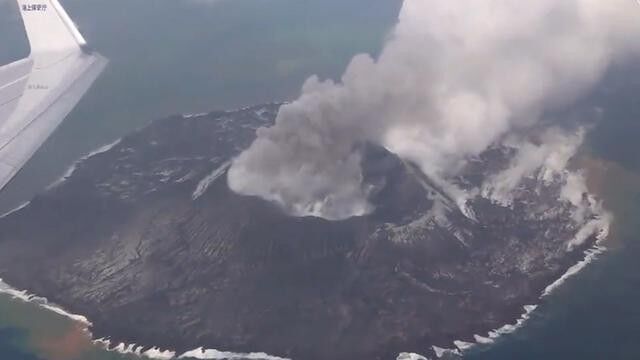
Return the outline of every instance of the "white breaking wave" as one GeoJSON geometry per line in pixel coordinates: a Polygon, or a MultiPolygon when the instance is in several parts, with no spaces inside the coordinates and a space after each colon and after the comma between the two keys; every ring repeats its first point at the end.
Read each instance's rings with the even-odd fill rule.
{"type": "Polygon", "coordinates": [[[468,349],[469,349],[474,346],[474,343],[467,342],[458,340],[454,341],[454,344],[459,350],[464,352],[465,351],[468,349]]]}
{"type": "Polygon", "coordinates": [[[478,336],[480,335],[474,335],[474,338],[477,344],[491,344],[495,342],[494,340],[488,337],[478,336]]]}
{"type": "MultiPolygon", "coordinates": [[[[525,311],[521,316],[514,324],[507,324],[488,333],[488,337],[484,337],[479,335],[474,335],[475,343],[459,341],[454,341],[454,348],[443,348],[432,345],[432,348],[439,359],[447,353],[459,355],[479,345],[489,345],[494,343],[500,336],[511,334],[523,327],[527,321],[531,318],[531,314],[537,309],[538,305],[528,305],[523,307],[525,311]]],[[[608,249],[601,244],[606,240],[608,233],[608,225],[607,227],[598,233],[596,245],[588,250],[584,251],[585,256],[584,259],[568,269],[560,278],[545,288],[540,298],[540,300],[550,295],[570,278],[576,275],[588,265],[594,261],[608,249]]]]}
{"type": "Polygon", "coordinates": [[[9,295],[15,299],[18,299],[22,301],[36,304],[46,309],[77,322],[78,322],[88,327],[92,325],[90,321],[86,317],[68,312],[61,307],[57,305],[49,303],[46,298],[30,294],[25,290],[18,290],[12,287],[0,279],[0,292],[9,295]]]}
{"type": "MultiPolygon", "coordinates": [[[[99,346],[108,351],[117,352],[126,355],[134,355],[155,360],[165,360],[195,358],[196,359],[227,360],[239,360],[243,359],[252,360],[291,360],[289,359],[270,355],[263,352],[239,353],[200,348],[188,351],[178,356],[176,352],[171,350],[163,350],[158,347],[147,348],[147,350],[143,351],[146,347],[134,344],[130,344],[120,343],[113,347],[109,339],[101,338],[91,340],[95,345],[99,346]]],[[[37,305],[45,309],[83,325],[88,337],[91,339],[92,335],[89,329],[92,325],[91,321],[87,317],[72,313],[55,304],[50,303],[46,298],[37,296],[29,293],[25,290],[18,290],[6,283],[0,278],[0,294],[6,294],[17,300],[37,305]]]]}
{"type": "Polygon", "coordinates": [[[560,278],[546,288],[541,297],[542,298],[548,296],[555,290],[565,283],[567,279],[576,275],[588,265],[598,258],[598,256],[606,252],[607,248],[600,245],[595,246],[595,247],[585,251],[585,258],[581,261],[573,266],[560,278]]]}
{"type": "Polygon", "coordinates": [[[93,341],[93,343],[108,351],[116,352],[125,355],[135,355],[139,357],[144,357],[156,360],[168,360],[175,359],[175,352],[168,350],[162,350],[157,347],[151,348],[145,351],[143,346],[138,346],[135,344],[130,344],[120,343],[116,346],[112,348],[110,339],[98,339],[93,341]]]}
{"type": "MultiPolygon", "coordinates": [[[[475,343],[471,343],[462,341],[453,341],[454,348],[444,348],[433,346],[431,347],[439,359],[446,354],[452,354],[461,355],[465,352],[479,345],[488,345],[493,344],[500,336],[511,334],[524,326],[527,321],[531,318],[531,314],[537,309],[538,305],[528,305],[523,307],[525,311],[521,316],[514,324],[506,324],[500,328],[493,330],[488,333],[488,337],[478,335],[474,335],[475,343]]],[[[607,239],[609,232],[609,223],[600,222],[600,230],[594,229],[588,236],[596,234],[597,240],[595,246],[583,252],[585,257],[575,265],[571,267],[557,280],[545,288],[539,299],[545,298],[562,285],[570,278],[576,275],[588,265],[594,261],[608,249],[601,244],[607,239]]],[[[590,228],[594,225],[590,222],[585,225],[585,228],[590,228]]]]}
{"type": "Polygon", "coordinates": [[[523,326],[531,317],[531,313],[537,309],[537,305],[529,305],[522,307],[525,311],[517,321],[515,324],[507,324],[498,329],[489,332],[489,337],[483,337],[478,335],[474,335],[475,343],[473,343],[457,340],[453,342],[453,348],[444,348],[436,346],[431,346],[437,358],[441,358],[447,354],[462,356],[464,352],[468,351],[476,346],[490,344],[494,343],[497,338],[503,335],[509,334],[514,332],[523,326]]]}
{"type": "Polygon", "coordinates": [[[530,318],[532,313],[537,309],[537,305],[527,305],[523,307],[525,311],[521,316],[516,322],[515,324],[507,324],[498,329],[489,332],[489,338],[495,341],[499,337],[503,335],[510,334],[521,328],[530,318]]]}
{"type": "Polygon", "coordinates": [[[435,353],[437,358],[440,358],[447,354],[457,355],[460,356],[462,355],[458,349],[453,349],[441,348],[437,346],[432,346],[432,348],[435,353]]]}
{"type": "Polygon", "coordinates": [[[239,360],[243,359],[258,360],[288,360],[288,359],[270,355],[262,352],[256,353],[240,353],[226,352],[210,349],[199,348],[187,352],[178,357],[179,359],[188,358],[202,359],[231,360],[239,360]]]}
{"type": "Polygon", "coordinates": [[[397,360],[429,360],[429,359],[421,355],[413,353],[400,353],[396,359],[397,360]]]}

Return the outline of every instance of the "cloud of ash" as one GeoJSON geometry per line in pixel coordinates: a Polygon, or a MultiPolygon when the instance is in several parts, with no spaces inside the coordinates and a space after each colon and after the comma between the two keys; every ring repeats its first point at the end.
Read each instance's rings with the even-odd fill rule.
{"type": "MultiPolygon", "coordinates": [[[[638,52],[640,29],[640,6],[633,0],[540,0],[525,3],[520,0],[405,0],[397,25],[378,60],[362,54],[354,58],[339,82],[323,81],[313,76],[304,85],[299,99],[283,107],[273,127],[260,129],[254,144],[234,161],[228,175],[231,188],[238,193],[258,196],[279,203],[294,215],[314,215],[336,220],[371,211],[362,181],[358,145],[365,141],[380,144],[404,158],[418,163],[424,172],[437,179],[444,179],[455,174],[468,158],[484,151],[487,147],[511,133],[534,125],[546,111],[569,105],[596,84],[613,60],[638,52]]],[[[545,149],[539,149],[531,156],[546,156],[545,149]]]]}

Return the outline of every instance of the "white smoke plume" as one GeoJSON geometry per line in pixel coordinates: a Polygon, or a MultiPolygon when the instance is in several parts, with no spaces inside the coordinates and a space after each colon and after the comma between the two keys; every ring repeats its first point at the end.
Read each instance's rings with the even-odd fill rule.
{"type": "MultiPolygon", "coordinates": [[[[483,197],[490,199],[504,206],[511,206],[515,189],[520,185],[522,179],[533,175],[538,172],[537,177],[547,184],[553,181],[555,176],[565,171],[569,162],[583,142],[585,130],[581,128],[574,134],[566,134],[563,130],[556,128],[550,128],[540,135],[537,143],[533,143],[520,137],[508,138],[503,141],[505,145],[518,150],[509,167],[502,171],[491,175],[484,183],[481,190],[483,197]]],[[[578,208],[582,200],[582,195],[587,192],[585,181],[577,175],[567,171],[567,189],[560,195],[578,208]]]]}
{"type": "Polygon", "coordinates": [[[377,143],[421,166],[424,172],[437,179],[445,179],[457,171],[467,158],[478,154],[510,132],[534,125],[546,111],[569,105],[596,84],[613,61],[636,52],[640,41],[640,6],[632,0],[405,0],[397,25],[378,59],[363,54],[354,58],[339,82],[323,81],[313,76],[304,85],[299,99],[283,107],[273,127],[260,129],[254,144],[234,161],[228,175],[231,188],[238,193],[258,196],[279,203],[294,215],[316,215],[331,219],[339,219],[368,212],[367,189],[363,187],[357,147],[363,142],[377,143]]]}

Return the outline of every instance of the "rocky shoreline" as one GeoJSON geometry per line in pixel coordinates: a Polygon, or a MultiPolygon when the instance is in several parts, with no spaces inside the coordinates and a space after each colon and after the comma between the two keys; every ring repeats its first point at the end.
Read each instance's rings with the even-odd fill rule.
{"type": "MultiPolygon", "coordinates": [[[[237,195],[228,189],[225,173],[228,162],[253,141],[256,129],[272,123],[280,104],[268,104],[231,111],[159,120],[79,163],[69,177],[35,198],[29,205],[0,219],[0,276],[13,286],[41,295],[66,309],[90,318],[93,337],[110,339],[112,343],[142,344],[175,350],[179,354],[202,347],[241,352],[260,351],[291,359],[394,359],[400,351],[434,355],[432,346],[450,347],[454,341],[475,342],[474,334],[482,336],[519,318],[525,305],[536,304],[545,289],[584,257],[583,252],[596,244],[597,232],[570,251],[565,246],[585,224],[570,222],[572,205],[558,200],[561,176],[549,184],[528,178],[511,206],[502,206],[479,196],[468,202],[476,218],[464,214],[443,192],[415,168],[383,149],[363,145],[365,181],[373,187],[372,199],[377,211],[367,216],[332,222],[316,218],[291,218],[274,205],[256,198],[237,195]]],[[[459,184],[471,187],[508,163],[509,150],[492,149],[466,170],[459,184]]]]}

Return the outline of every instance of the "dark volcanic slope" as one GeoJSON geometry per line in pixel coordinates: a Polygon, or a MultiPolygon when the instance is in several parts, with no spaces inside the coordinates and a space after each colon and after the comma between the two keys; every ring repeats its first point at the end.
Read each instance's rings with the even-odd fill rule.
{"type": "MultiPolygon", "coordinates": [[[[225,172],[229,160],[252,141],[256,127],[272,123],[279,105],[266,105],[230,112],[221,112],[187,118],[175,117],[159,121],[129,136],[109,150],[81,162],[70,178],[33,200],[29,206],[0,220],[0,276],[15,287],[27,289],[91,319],[95,336],[183,351],[201,346],[242,352],[259,351],[300,359],[393,359],[400,350],[429,354],[431,345],[450,346],[453,340],[472,340],[473,334],[483,334],[519,317],[523,305],[535,302],[543,289],[576,261],[582,249],[566,252],[566,244],[575,234],[580,224],[569,221],[571,205],[558,200],[559,185],[530,179],[519,190],[512,208],[502,207],[478,196],[470,205],[477,215],[477,222],[466,217],[421,173],[385,150],[365,145],[364,176],[374,189],[372,199],[378,210],[369,216],[332,223],[318,218],[292,218],[261,199],[236,195],[227,188],[225,172]]],[[[469,167],[459,182],[471,185],[486,177],[486,171],[506,166],[510,151],[495,148],[469,167]]]]}

